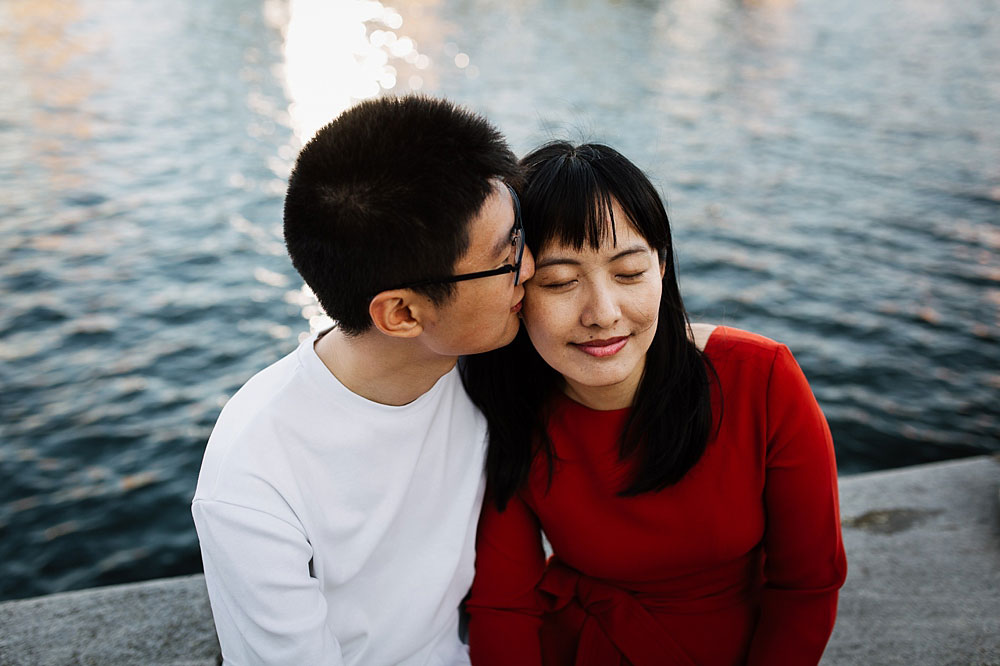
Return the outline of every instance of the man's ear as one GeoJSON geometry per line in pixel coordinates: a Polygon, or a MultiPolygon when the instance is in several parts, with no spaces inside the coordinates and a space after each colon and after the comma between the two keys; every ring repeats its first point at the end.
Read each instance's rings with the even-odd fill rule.
{"type": "Polygon", "coordinates": [[[417,301],[417,295],[410,289],[396,289],[381,292],[372,298],[369,304],[369,313],[375,327],[383,333],[394,337],[405,338],[412,338],[417,336],[424,330],[421,321],[422,304],[417,301]]]}

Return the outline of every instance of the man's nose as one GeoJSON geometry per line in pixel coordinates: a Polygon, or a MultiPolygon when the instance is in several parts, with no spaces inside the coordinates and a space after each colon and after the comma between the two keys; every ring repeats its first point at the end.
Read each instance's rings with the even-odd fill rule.
{"type": "Polygon", "coordinates": [[[528,247],[526,245],[523,252],[519,279],[519,283],[522,284],[531,278],[535,271],[535,265],[533,255],[528,247]]]}

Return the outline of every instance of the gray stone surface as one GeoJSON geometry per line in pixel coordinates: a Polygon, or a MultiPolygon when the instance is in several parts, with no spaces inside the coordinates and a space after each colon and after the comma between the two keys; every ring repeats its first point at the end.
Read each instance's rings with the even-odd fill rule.
{"type": "Polygon", "coordinates": [[[838,621],[822,662],[824,666],[915,664],[1000,666],[1000,461],[989,456],[840,478],[841,513],[849,571],[840,599],[838,621]]]}
{"type": "Polygon", "coordinates": [[[216,666],[219,651],[203,576],[197,575],[50,595],[0,604],[0,666],[216,666]]]}
{"type": "MultiPolygon", "coordinates": [[[[840,478],[841,510],[850,571],[841,597],[837,626],[822,662],[823,666],[924,665],[1000,666],[1000,462],[995,458],[978,458],[840,478]]],[[[214,666],[220,656],[202,576],[190,576],[0,603],[0,666],[134,665],[155,666],[214,666]]]]}

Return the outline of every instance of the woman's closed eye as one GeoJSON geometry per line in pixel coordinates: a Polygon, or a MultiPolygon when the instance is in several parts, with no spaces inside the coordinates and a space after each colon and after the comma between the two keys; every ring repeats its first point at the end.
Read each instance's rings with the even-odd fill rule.
{"type": "Polygon", "coordinates": [[[552,290],[556,290],[569,287],[575,284],[578,281],[575,279],[566,279],[562,280],[551,280],[539,285],[543,288],[552,290]]]}
{"type": "MultiPolygon", "coordinates": [[[[535,278],[540,287],[550,290],[558,290],[570,288],[578,282],[578,277],[559,276],[535,278]]],[[[614,274],[614,278],[619,282],[625,284],[631,284],[641,282],[648,271],[646,268],[635,270],[627,270],[620,272],[614,274]]]]}

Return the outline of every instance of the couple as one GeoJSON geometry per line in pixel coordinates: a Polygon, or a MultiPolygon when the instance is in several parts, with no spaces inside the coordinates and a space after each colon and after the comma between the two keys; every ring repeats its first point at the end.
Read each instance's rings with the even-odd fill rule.
{"type": "Polygon", "coordinates": [[[768,339],[732,328],[689,325],[676,280],[666,210],[651,183],[630,161],[604,145],[547,144],[518,162],[497,130],[481,117],[441,100],[408,96],[367,101],[341,114],[302,149],[289,182],[285,204],[285,239],[294,265],[338,326],[305,339],[296,351],[253,377],[226,405],[208,444],[193,505],[212,608],[226,664],[469,664],[704,664],[816,664],[830,633],[846,565],[839,527],[835,461],[827,423],[788,349],[768,339]],[[468,648],[459,637],[462,599],[469,614],[468,648]],[[543,531],[555,554],[545,560],[543,531]]]}

